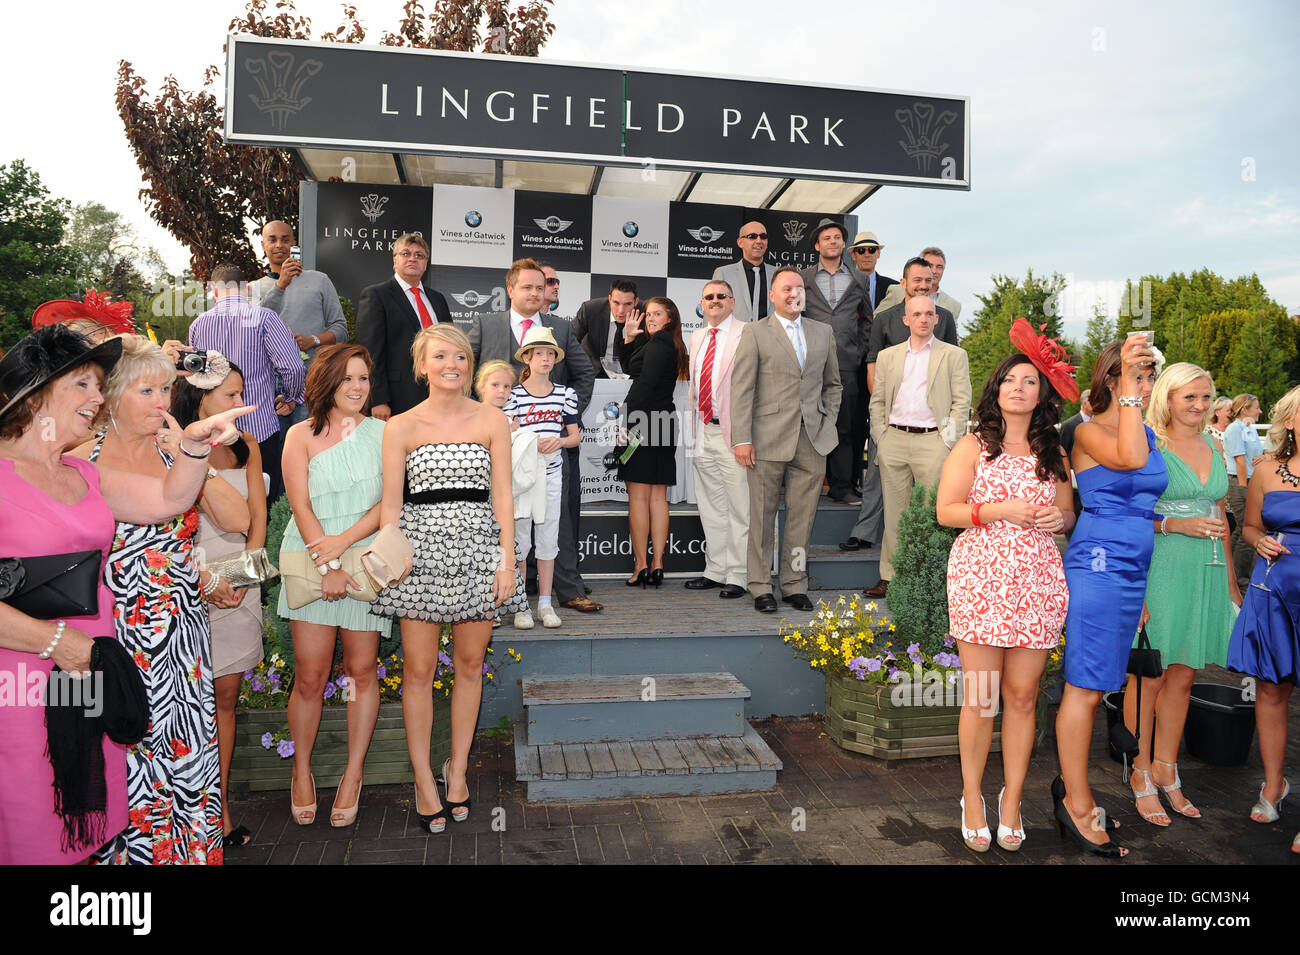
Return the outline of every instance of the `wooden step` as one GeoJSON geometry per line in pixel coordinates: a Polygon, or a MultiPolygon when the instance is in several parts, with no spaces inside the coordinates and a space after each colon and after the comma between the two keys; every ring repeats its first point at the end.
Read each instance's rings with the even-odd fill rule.
{"type": "Polygon", "coordinates": [[[638,675],[567,675],[523,678],[522,697],[525,710],[527,744],[534,746],[743,735],[745,702],[751,692],[730,672],[705,673],[658,673],[638,675]]]}
{"type": "Polygon", "coordinates": [[[776,784],[776,774],[783,765],[758,732],[746,723],[740,735],[699,738],[667,738],[650,740],[532,745],[525,742],[522,732],[515,735],[516,778],[526,784],[529,801],[584,801],[645,795],[700,795],[771,790],[776,784]]]}

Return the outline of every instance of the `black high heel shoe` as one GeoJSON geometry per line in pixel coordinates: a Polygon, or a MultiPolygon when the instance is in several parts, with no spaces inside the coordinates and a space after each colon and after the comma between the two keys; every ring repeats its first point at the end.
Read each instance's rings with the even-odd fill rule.
{"type": "MultiPolygon", "coordinates": [[[[1058,775],[1053,781],[1051,785],[1051,792],[1054,802],[1060,802],[1064,800],[1066,790],[1062,777],[1058,775]]],[[[1111,832],[1117,831],[1120,827],[1120,823],[1114,818],[1111,812],[1102,807],[1105,815],[1105,825],[1106,831],[1111,832]]]]}
{"type": "Polygon", "coordinates": [[[628,587],[633,587],[640,586],[643,590],[646,586],[650,579],[650,570],[642,568],[633,579],[624,580],[628,587]]]}
{"type": "Polygon", "coordinates": [[[422,831],[432,834],[440,834],[445,831],[449,817],[447,808],[445,805],[438,811],[432,814],[423,814],[418,811],[418,787],[413,800],[412,807],[416,815],[419,827],[422,831]]]}
{"type": "Polygon", "coordinates": [[[1065,790],[1063,782],[1059,776],[1053,781],[1052,788],[1054,811],[1062,840],[1068,835],[1073,837],[1079,847],[1090,854],[1105,858],[1122,858],[1125,854],[1123,847],[1112,841],[1101,844],[1092,843],[1080,833],[1064,801],[1065,790]]]}
{"type": "Polygon", "coordinates": [[[446,790],[446,797],[444,801],[445,809],[450,812],[450,819],[456,823],[464,823],[469,817],[472,800],[468,797],[463,801],[451,801],[449,797],[450,788],[447,777],[450,759],[448,758],[442,766],[442,781],[446,790]],[[463,814],[457,814],[457,809],[464,809],[463,814]]]}
{"type": "Polygon", "coordinates": [[[662,584],[664,577],[664,572],[662,568],[658,568],[650,571],[648,579],[649,584],[658,589],[662,584]]]}

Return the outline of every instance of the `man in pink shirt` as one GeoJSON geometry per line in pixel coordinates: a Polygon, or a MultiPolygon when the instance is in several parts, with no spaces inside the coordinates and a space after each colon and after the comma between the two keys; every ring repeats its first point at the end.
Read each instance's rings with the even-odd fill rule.
{"type": "Polygon", "coordinates": [[[875,384],[870,403],[871,440],[877,445],[884,505],[884,535],[880,563],[880,580],[864,594],[884,598],[893,572],[892,556],[896,548],[899,518],[908,505],[914,483],[935,486],[948,451],[965,432],[971,398],[968,358],[964,350],[934,337],[937,315],[932,299],[919,294],[906,300],[903,322],[909,328],[909,340],[881,351],[876,360],[875,384]]]}

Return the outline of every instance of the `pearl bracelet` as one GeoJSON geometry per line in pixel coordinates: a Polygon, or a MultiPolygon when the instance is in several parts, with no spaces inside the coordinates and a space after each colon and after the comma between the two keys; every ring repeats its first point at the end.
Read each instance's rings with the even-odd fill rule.
{"type": "Polygon", "coordinates": [[[55,634],[47,647],[39,654],[39,658],[43,660],[49,659],[53,654],[63,635],[67,625],[66,621],[60,620],[57,625],[55,634]]]}
{"type": "Polygon", "coordinates": [[[210,573],[209,581],[206,586],[202,587],[201,591],[201,595],[204,599],[208,599],[215,591],[221,581],[221,575],[214,571],[210,573]]]}
{"type": "Polygon", "coordinates": [[[1119,396],[1117,402],[1120,407],[1127,407],[1142,408],[1142,398],[1139,396],[1119,396]]]}

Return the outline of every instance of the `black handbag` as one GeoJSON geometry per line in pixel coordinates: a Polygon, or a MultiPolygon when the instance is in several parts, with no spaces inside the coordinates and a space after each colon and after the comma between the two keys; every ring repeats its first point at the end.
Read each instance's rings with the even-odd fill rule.
{"type": "Polygon", "coordinates": [[[1138,715],[1138,735],[1129,730],[1121,717],[1111,728],[1109,736],[1110,747],[1122,756],[1124,780],[1128,780],[1132,763],[1140,753],[1139,743],[1141,712],[1142,686],[1143,679],[1160,677],[1163,673],[1160,650],[1151,647],[1145,625],[1140,629],[1137,646],[1131,649],[1126,672],[1137,677],[1136,698],[1135,702],[1138,715]]]}
{"type": "Polygon", "coordinates": [[[98,549],[83,552],[4,559],[0,561],[9,570],[5,576],[16,585],[3,601],[12,607],[34,618],[49,620],[67,617],[93,616],[99,613],[98,600],[102,554],[98,549]]]}

